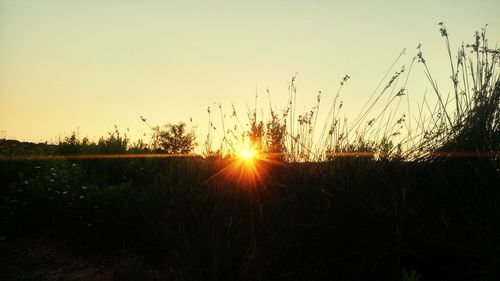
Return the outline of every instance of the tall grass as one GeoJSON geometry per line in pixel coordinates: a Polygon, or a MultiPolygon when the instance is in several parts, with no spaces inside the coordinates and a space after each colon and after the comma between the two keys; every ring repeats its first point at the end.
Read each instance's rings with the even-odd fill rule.
{"type": "Polygon", "coordinates": [[[486,27],[474,35],[474,43],[460,46],[456,56],[453,56],[446,27],[443,23],[439,23],[439,31],[444,40],[447,55],[449,59],[453,92],[452,96],[444,95],[438,86],[429,64],[424,55],[422,45],[417,45],[417,52],[410,62],[409,67],[401,66],[398,71],[393,71],[407,51],[402,51],[390,66],[357,115],[352,120],[342,116],[342,90],[349,81],[350,76],[346,75],[340,80],[339,87],[329,104],[323,105],[324,101],[321,90],[317,95],[316,104],[307,112],[297,113],[297,95],[300,94],[296,85],[297,77],[292,76],[288,88],[288,101],[281,114],[272,109],[269,89],[267,92],[270,103],[268,113],[259,115],[256,98],[255,107],[248,112],[249,124],[243,125],[233,105],[230,117],[232,123],[231,127],[225,126],[226,116],[219,105],[222,130],[218,129],[212,121],[209,108],[209,128],[204,152],[208,155],[213,154],[212,144],[216,135],[220,144],[217,154],[235,155],[235,144],[247,140],[264,153],[281,153],[287,161],[324,161],[346,153],[366,153],[375,157],[402,157],[406,159],[422,158],[439,151],[469,151],[498,152],[499,110],[498,92],[499,76],[499,50],[490,48],[486,34],[486,27]],[[418,66],[423,70],[435,98],[430,97],[430,93],[425,92],[416,112],[412,112],[408,86],[412,74],[418,66]],[[329,110],[324,120],[318,120],[319,109],[329,110]]]}

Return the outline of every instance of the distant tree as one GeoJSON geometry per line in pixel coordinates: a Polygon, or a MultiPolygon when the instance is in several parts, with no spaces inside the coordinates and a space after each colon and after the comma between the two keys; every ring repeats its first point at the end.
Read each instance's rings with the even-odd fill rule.
{"type": "Polygon", "coordinates": [[[97,146],[99,153],[106,154],[121,154],[126,152],[129,140],[126,135],[121,135],[116,125],[115,126],[115,132],[109,132],[107,138],[101,137],[98,142],[97,146]]]}
{"type": "Polygon", "coordinates": [[[148,153],[150,152],[150,148],[148,144],[143,141],[142,139],[138,139],[136,142],[132,143],[128,149],[128,152],[131,153],[148,153]]]}
{"type": "Polygon", "coordinates": [[[162,152],[169,154],[186,154],[191,153],[196,145],[196,138],[193,130],[192,129],[188,131],[186,124],[182,122],[176,124],[168,123],[162,127],[157,126],[152,128],[153,129],[152,144],[155,151],[162,152]]]}
{"type": "Polygon", "coordinates": [[[59,154],[67,155],[74,154],[78,154],[80,153],[80,149],[81,147],[80,142],[75,132],[74,132],[69,136],[65,137],[63,141],[59,141],[58,148],[58,150],[57,148],[59,154]]]}

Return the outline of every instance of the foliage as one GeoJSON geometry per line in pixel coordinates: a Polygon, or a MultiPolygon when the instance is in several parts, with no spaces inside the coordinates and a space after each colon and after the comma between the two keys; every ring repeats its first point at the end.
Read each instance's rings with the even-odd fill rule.
{"type": "Polygon", "coordinates": [[[420,281],[421,279],[421,274],[413,270],[409,272],[408,273],[405,269],[403,272],[403,281],[420,281]]]}
{"type": "Polygon", "coordinates": [[[193,131],[188,131],[187,127],[185,123],[181,122],[182,123],[174,124],[168,123],[161,128],[157,126],[153,128],[153,141],[152,145],[154,150],[165,153],[170,154],[188,154],[192,152],[196,145],[195,135],[193,131]]]}
{"type": "MultiPolygon", "coordinates": [[[[400,279],[404,268],[414,268],[436,279],[487,280],[496,258],[499,225],[496,211],[500,201],[500,194],[496,187],[500,179],[495,167],[488,161],[475,163],[476,171],[470,171],[470,161],[450,160],[446,162],[426,163],[346,158],[328,163],[296,163],[285,166],[270,166],[265,185],[250,190],[222,178],[206,181],[227,165],[228,160],[218,159],[173,158],[145,159],[10,161],[0,161],[1,170],[10,169],[16,175],[7,182],[8,191],[0,195],[0,234],[9,240],[47,231],[71,245],[79,245],[111,252],[115,249],[143,257],[166,275],[170,268],[185,275],[187,279],[208,280],[258,279],[261,274],[274,279],[283,276],[298,278],[306,275],[313,279],[334,275],[341,279],[365,280],[377,276],[389,276],[393,279],[400,279]]],[[[417,275],[407,272],[408,278],[414,281],[417,275]]]]}
{"type": "Polygon", "coordinates": [[[262,151],[263,149],[264,136],[265,132],[264,127],[264,123],[261,121],[257,121],[256,112],[253,112],[252,116],[248,118],[250,118],[251,125],[249,130],[248,135],[250,142],[254,149],[258,151],[262,151]]]}
{"type": "Polygon", "coordinates": [[[129,140],[126,135],[121,137],[119,130],[115,125],[115,132],[109,133],[107,138],[100,138],[97,144],[97,148],[100,154],[118,154],[127,152],[127,147],[129,140]]]}
{"type": "Polygon", "coordinates": [[[60,140],[58,147],[59,153],[63,155],[78,154],[80,151],[80,142],[77,137],[75,132],[74,132],[70,135],[72,136],[65,137],[63,141],[61,142],[60,140]]]}
{"type": "Polygon", "coordinates": [[[275,111],[271,111],[271,118],[266,124],[266,153],[271,154],[284,154],[286,151],[285,143],[286,133],[286,124],[282,123],[274,112],[275,111]]]}

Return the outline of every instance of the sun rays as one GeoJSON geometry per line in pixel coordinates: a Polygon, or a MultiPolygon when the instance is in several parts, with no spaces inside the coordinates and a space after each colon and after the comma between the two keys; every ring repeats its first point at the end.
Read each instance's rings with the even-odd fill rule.
{"type": "Polygon", "coordinates": [[[239,147],[234,149],[232,156],[227,158],[227,161],[222,168],[206,181],[221,180],[228,183],[235,184],[240,187],[251,188],[255,188],[266,185],[265,180],[268,174],[270,160],[268,161],[264,153],[256,149],[248,141],[240,143],[239,147]]]}
{"type": "Polygon", "coordinates": [[[238,157],[242,159],[247,162],[251,162],[255,160],[257,152],[249,148],[246,148],[238,152],[238,157]]]}

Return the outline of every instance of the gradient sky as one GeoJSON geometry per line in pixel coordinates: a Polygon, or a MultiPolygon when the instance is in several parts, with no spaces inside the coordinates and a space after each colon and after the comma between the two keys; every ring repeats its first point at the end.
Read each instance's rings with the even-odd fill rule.
{"type": "MultiPolygon", "coordinates": [[[[415,46],[422,42],[424,53],[441,88],[451,87],[449,68],[444,41],[439,34],[437,22],[444,21],[448,29],[454,51],[463,41],[471,43],[473,33],[487,23],[491,46],[500,40],[500,1],[435,1],[176,1],[142,1],[0,0],[0,129],[4,137],[32,141],[54,142],[79,128],[80,135],[95,139],[112,130],[115,124],[134,139],[149,131],[138,116],[144,115],[152,125],[189,120],[191,116],[201,139],[206,132],[207,107],[220,102],[229,114],[231,103],[235,103],[242,116],[246,114],[247,104],[252,107],[256,90],[267,104],[266,88],[270,89],[275,107],[279,109],[286,105],[288,80],[297,72],[299,110],[313,107],[318,90],[323,90],[325,102],[333,96],[342,77],[347,73],[352,77],[342,95],[347,112],[355,115],[401,50],[407,47],[407,54],[401,63],[408,63],[416,53],[415,46]]],[[[417,96],[429,87],[416,74],[411,91],[417,96]]],[[[422,75],[422,68],[417,68],[414,73],[422,75]]]]}

